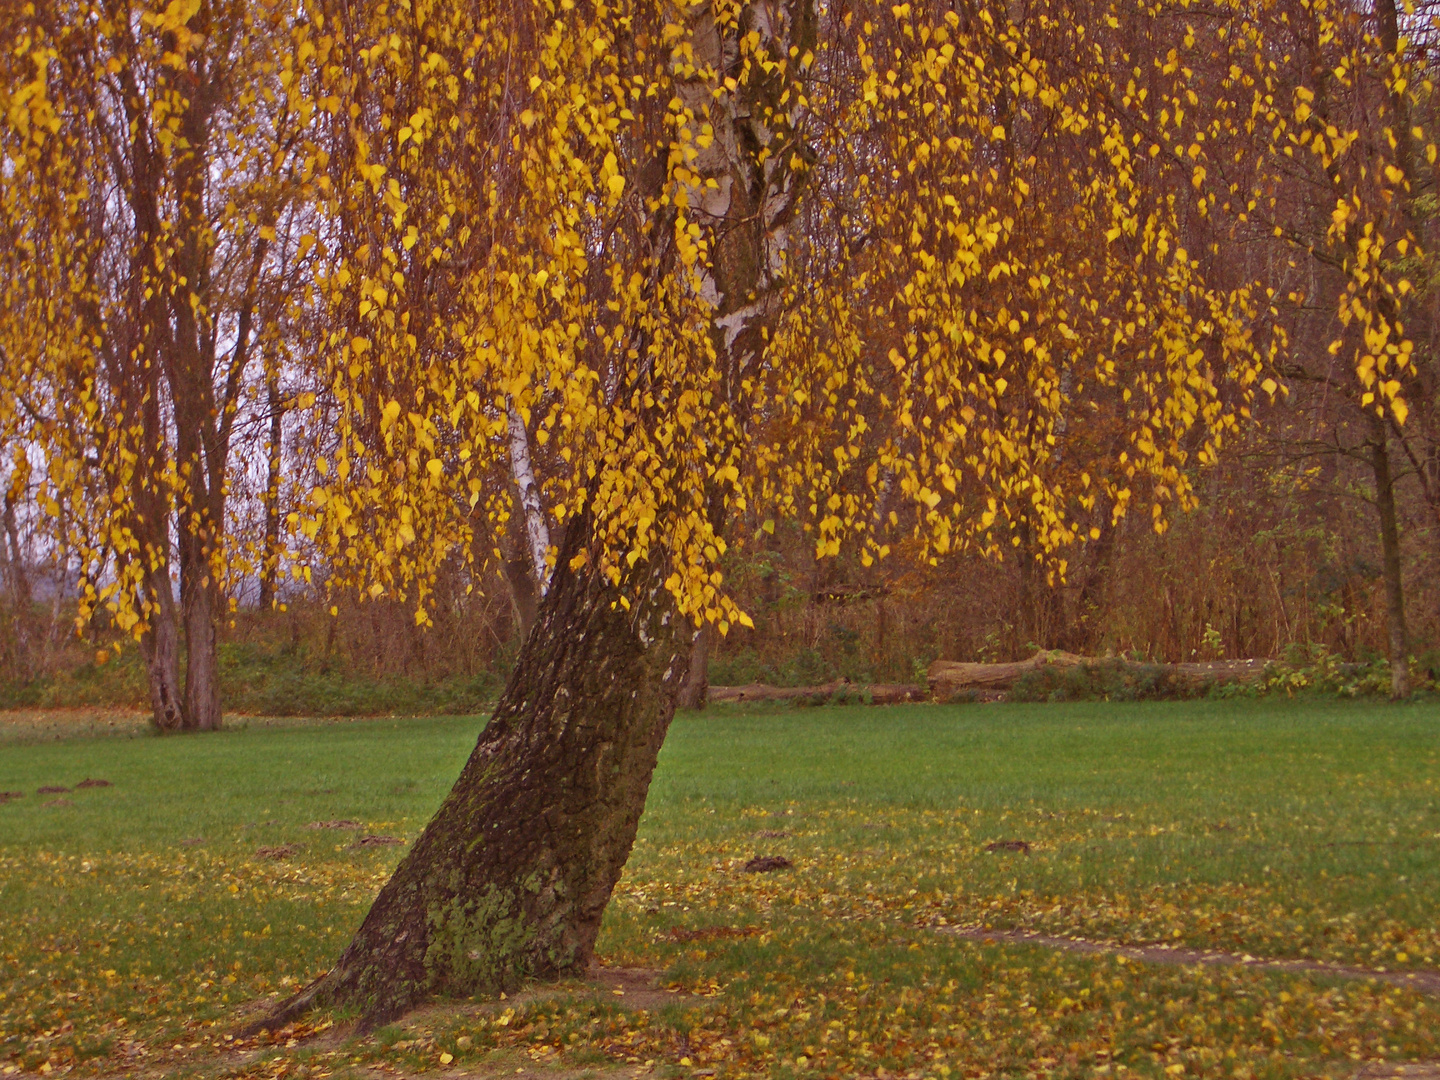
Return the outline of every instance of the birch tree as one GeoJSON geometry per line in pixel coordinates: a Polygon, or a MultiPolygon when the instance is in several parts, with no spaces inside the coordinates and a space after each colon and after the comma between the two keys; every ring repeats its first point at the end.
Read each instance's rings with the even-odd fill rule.
{"type": "Polygon", "coordinates": [[[319,1004],[354,1003],[372,1025],[437,994],[493,993],[523,979],[584,971],[605,905],[631,847],[646,791],[701,626],[721,634],[750,621],[724,589],[727,522],[747,507],[800,520],[823,558],[851,545],[877,560],[901,531],[934,557],[968,546],[996,548],[1006,519],[1029,521],[1037,550],[1056,555],[1080,536],[1103,488],[1111,515],[1148,501],[1157,516],[1190,497],[1192,476],[1247,405],[1264,361],[1251,323],[1255,287],[1218,288],[1178,244],[1175,200],[1150,189],[1107,100],[1113,71],[1076,46],[1103,8],[1069,7],[1022,25],[998,10],[824,9],[810,2],[391,6],[378,0],[351,8],[324,48],[323,92],[339,100],[328,133],[334,268],[325,281],[331,331],[322,358],[334,433],[302,532],[362,596],[409,595],[421,624],[441,560],[484,554],[488,531],[529,515],[527,456],[561,540],[547,559],[548,591],[499,705],[453,790],[384,889],[335,968],[264,1020],[270,1027],[319,1004]],[[1114,395],[1116,454],[1073,485],[1054,470],[1054,434],[1067,416],[1114,395]],[[1021,224],[1028,208],[1066,218],[1069,228],[1031,232],[1021,224]]]}
{"type": "Polygon", "coordinates": [[[221,722],[215,651],[232,568],[225,524],[237,418],[256,360],[287,308],[304,300],[294,275],[302,262],[276,238],[294,229],[317,158],[303,137],[317,104],[302,94],[296,66],[314,54],[308,23],[284,5],[182,0],[165,5],[119,0],[9,5],[0,14],[0,34],[9,44],[0,61],[0,152],[4,177],[0,225],[8,242],[0,254],[0,442],[37,460],[38,503],[82,567],[79,621],[104,608],[141,643],[148,672],[154,723],[158,730],[213,729],[221,722]]]}

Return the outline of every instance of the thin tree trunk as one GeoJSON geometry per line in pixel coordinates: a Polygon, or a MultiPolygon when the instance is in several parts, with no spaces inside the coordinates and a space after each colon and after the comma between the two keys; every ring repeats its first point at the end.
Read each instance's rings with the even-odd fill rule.
{"type": "Polygon", "coordinates": [[[279,385],[278,369],[272,356],[266,356],[266,385],[269,426],[267,445],[267,481],[264,499],[264,544],[260,577],[259,606],[262,611],[270,609],[275,603],[279,560],[279,543],[280,523],[279,498],[284,410],[279,385]]]}
{"type": "Polygon", "coordinates": [[[1022,655],[1047,647],[1040,614],[1041,601],[1038,595],[1037,574],[1038,569],[1029,521],[1022,519],[1018,528],[1019,544],[1017,557],[1018,567],[1018,612],[1019,636],[1024,640],[1020,643],[1022,655]]]}
{"type": "Polygon", "coordinates": [[[185,635],[186,657],[184,728],[193,731],[215,731],[221,727],[220,698],[218,680],[218,623],[222,599],[211,558],[211,545],[218,541],[216,524],[223,516],[223,504],[198,484],[192,488],[195,503],[205,507],[203,511],[191,511],[179,535],[181,617],[185,635]]]}
{"type": "Polygon", "coordinates": [[[514,620],[519,639],[522,644],[527,639],[536,620],[539,597],[533,574],[533,565],[528,558],[505,558],[502,566],[511,595],[514,620]]]}
{"type": "Polygon", "coordinates": [[[1409,650],[1405,616],[1401,554],[1394,486],[1389,459],[1388,432],[1383,422],[1372,418],[1373,438],[1371,443],[1372,463],[1376,486],[1376,506],[1379,514],[1382,546],[1383,579],[1386,593],[1389,654],[1391,677],[1391,697],[1398,700],[1409,696],[1408,658],[1409,650]]]}
{"type": "Polygon", "coordinates": [[[18,673],[27,676],[33,673],[29,670],[33,657],[33,596],[28,569],[25,564],[24,550],[19,533],[13,490],[5,496],[3,516],[5,552],[4,557],[4,583],[9,595],[11,607],[11,621],[15,647],[14,665],[18,673]]]}
{"type": "Polygon", "coordinates": [[[185,726],[187,730],[214,731],[221,728],[221,716],[218,674],[218,623],[219,591],[212,581],[201,581],[184,601],[184,613],[186,649],[185,702],[185,726]]]}
{"type": "Polygon", "coordinates": [[[520,509],[524,522],[529,555],[536,588],[541,598],[547,593],[549,573],[546,563],[550,540],[539,489],[530,455],[528,436],[524,420],[518,408],[512,404],[509,410],[508,421],[512,475],[519,494],[520,509]]]}
{"type": "Polygon", "coordinates": [[[669,725],[690,642],[690,623],[676,616],[659,567],[632,570],[629,612],[616,602],[620,593],[589,564],[574,572],[568,567],[588,529],[582,520],[570,528],[535,629],[525,643],[504,695],[454,788],[384,888],[336,967],[255,1026],[275,1027],[316,1006],[346,1004],[359,1008],[362,1029],[374,1028],[435,995],[495,994],[528,976],[547,977],[584,973],[591,960],[601,917],[633,844],[657,756],[669,725]]]}
{"type": "Polygon", "coordinates": [[[693,710],[703,709],[708,702],[709,693],[708,672],[708,661],[711,649],[711,639],[714,632],[712,625],[707,623],[695,631],[686,672],[678,695],[677,706],[682,709],[693,710]]]}
{"type": "Polygon", "coordinates": [[[186,726],[179,672],[179,631],[176,607],[167,568],[163,565],[148,578],[146,591],[152,610],[148,620],[148,627],[139,640],[146,665],[152,706],[152,723],[157,732],[162,734],[180,731],[186,726]]]}
{"type": "Polygon", "coordinates": [[[1065,632],[1057,643],[1065,649],[1082,654],[1092,651],[1093,641],[1090,617],[1098,609],[1100,597],[1108,586],[1118,528],[1102,510],[1099,527],[1102,535],[1089,548],[1092,553],[1065,632]]]}

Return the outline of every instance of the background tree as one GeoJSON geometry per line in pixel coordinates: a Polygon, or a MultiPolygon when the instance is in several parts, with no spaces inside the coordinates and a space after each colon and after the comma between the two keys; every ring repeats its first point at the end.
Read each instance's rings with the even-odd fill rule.
{"type": "MultiPolygon", "coordinates": [[[[1191,170],[1198,216],[1214,220],[1207,240],[1212,260],[1249,247],[1264,264],[1268,311],[1294,339],[1271,355],[1276,375],[1322,392],[1333,418],[1309,447],[1358,458],[1368,467],[1382,553],[1393,696],[1408,694],[1409,647],[1405,613],[1397,493],[1402,455],[1422,461],[1435,399],[1430,342],[1434,333],[1433,298],[1412,280],[1428,243],[1414,207],[1434,186],[1433,86],[1425,69],[1424,53],[1403,32],[1407,12],[1388,1],[1368,7],[1339,1],[1231,7],[1148,24],[1144,53],[1154,64],[1136,66],[1126,92],[1130,124],[1152,144],[1154,156],[1191,170]]],[[[1282,389],[1273,378],[1265,384],[1271,395],[1282,389]]],[[[1409,10],[1412,29],[1427,26],[1409,10]]]]}
{"type": "Polygon", "coordinates": [[[155,724],[161,731],[216,728],[221,721],[215,650],[232,568],[225,524],[237,419],[259,353],[275,347],[282,315],[305,297],[296,274],[308,239],[298,227],[316,158],[304,139],[315,108],[296,72],[314,52],[307,24],[285,5],[187,0],[166,5],[97,0],[88,3],[6,5],[0,31],[12,45],[0,62],[5,183],[0,209],[6,240],[0,300],[0,435],[7,449],[31,461],[40,486],[35,498],[81,566],[80,621],[98,606],[110,609],[121,629],[137,635],[145,655],[155,724]]]}

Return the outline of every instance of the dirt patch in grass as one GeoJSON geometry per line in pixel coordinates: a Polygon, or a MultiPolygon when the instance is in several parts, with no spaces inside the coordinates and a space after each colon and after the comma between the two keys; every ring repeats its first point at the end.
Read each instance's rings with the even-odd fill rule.
{"type": "Polygon", "coordinates": [[[762,935],[765,931],[763,927],[755,926],[740,927],[728,926],[693,928],[672,927],[669,932],[670,939],[679,942],[686,942],[720,940],[754,937],[762,935]]]}
{"type": "Polygon", "coordinates": [[[366,834],[353,842],[349,847],[374,847],[396,845],[404,845],[405,839],[389,835],[366,834]]]}
{"type": "Polygon", "coordinates": [[[273,846],[262,846],[256,850],[256,856],[263,859],[276,860],[283,860],[291,858],[301,850],[300,845],[290,844],[282,844],[273,846]]]}
{"type": "Polygon", "coordinates": [[[1000,840],[987,843],[983,849],[986,853],[1002,852],[1016,852],[1029,855],[1032,845],[1026,840],[1000,840]]]}
{"type": "Polygon", "coordinates": [[[597,967],[590,970],[590,982],[614,998],[616,1003],[627,1009],[653,1010],[677,1003],[694,1002],[698,1000],[690,995],[662,986],[662,973],[654,969],[623,967],[597,967]]]}
{"type": "Polygon", "coordinates": [[[744,865],[743,871],[747,873],[764,873],[793,868],[793,865],[789,859],[783,856],[772,855],[754,857],[744,865]]]}

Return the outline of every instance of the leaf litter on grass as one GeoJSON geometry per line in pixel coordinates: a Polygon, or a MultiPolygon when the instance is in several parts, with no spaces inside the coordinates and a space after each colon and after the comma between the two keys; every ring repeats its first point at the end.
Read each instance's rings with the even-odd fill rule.
{"type": "MultiPolygon", "coordinates": [[[[1231,805],[1196,809],[1115,799],[1083,808],[1014,799],[1004,806],[810,798],[781,806],[656,800],[606,919],[599,950],[609,965],[655,973],[645,995],[577,985],[534,989],[491,1004],[442,1004],[366,1041],[346,1038],[344,1015],[323,1014],[230,1058],[238,1008],[260,1009],[304,985],[334,959],[402,849],[353,850],[316,843],[283,862],[254,859],[253,841],[218,839],[208,847],[83,856],[32,846],[0,849],[0,957],[8,974],[0,1000],[0,1061],[104,1075],[129,1070],[268,1078],[431,1073],[484,1076],[496,1054],[528,1072],[553,1067],[726,1077],[1355,1077],[1361,1069],[1440,1056],[1438,1001],[1403,988],[1291,972],[1138,964],[1103,955],[1076,956],[1031,943],[962,941],[936,931],[959,924],[1157,947],[1160,943],[1395,969],[1435,967],[1438,919],[1416,855],[1434,788],[1423,774],[1419,798],[1394,790],[1338,828],[1321,808],[1283,821],[1231,805]],[[788,836],[768,838],[767,851],[794,864],[785,874],[743,874],[759,819],[786,818],[788,836]],[[1031,852],[983,852],[986,844],[1022,835],[1031,852]],[[1378,853],[1331,840],[1385,839],[1378,853]]],[[[370,815],[358,804],[334,810],[370,815]]]]}
{"type": "MultiPolygon", "coordinates": [[[[627,880],[606,933],[612,961],[670,969],[674,986],[710,1001],[703,1015],[669,1016],[616,1001],[572,1000],[554,995],[498,1004],[486,1014],[453,1017],[429,1038],[308,1053],[309,1069],[388,1063],[407,1072],[439,1068],[439,1052],[478,1066],[491,1050],[520,1051],[533,1065],[585,1057],[622,1063],[688,1062],[717,1076],[1096,1076],[1106,1068],[1138,1075],[1317,1076],[1305,1062],[1425,1055],[1435,1038],[1434,1005],[1417,996],[1358,986],[1314,987],[1305,978],[1277,982],[1252,972],[1207,971],[1195,974],[1053,956],[1046,950],[941,944],[913,914],[928,908],[903,895],[864,897],[873,906],[839,915],[810,882],[769,885],[778,879],[735,876],[728,862],[702,881],[627,880]],[[673,925],[737,907],[757,921],[736,934],[723,927],[673,925]],[[667,925],[647,914],[656,899],[667,925]]],[[[39,1014],[19,1060],[31,1068],[90,1060],[101,1071],[118,1055],[177,1068],[225,1047],[223,1033],[233,1023],[226,999],[275,1000],[267,995],[298,988],[306,974],[273,980],[276,952],[266,954],[277,906],[355,892],[362,898],[384,877],[334,867],[231,868],[221,859],[82,864],[62,857],[45,858],[55,886],[115,876],[111,885],[160,889],[166,911],[192,909],[210,895],[235,908],[239,928],[219,950],[178,981],[148,963],[123,975],[115,968],[94,968],[124,944],[113,926],[92,926],[84,942],[58,935],[38,943],[46,975],[13,1002],[39,1014]],[[107,1039],[106,1008],[93,995],[112,994],[107,1039]]],[[[313,1031],[291,1029],[273,1049],[276,1056],[235,1071],[234,1076],[278,1076],[313,1031]]],[[[152,948],[138,952],[154,957],[155,946],[180,934],[160,912],[121,928],[131,942],[142,925],[152,948]]],[[[332,935],[311,962],[325,963],[344,935],[332,935]]],[[[5,1001],[5,1032],[13,1031],[11,1001],[5,1001]]],[[[349,895],[352,921],[364,906],[349,895]]]]}

